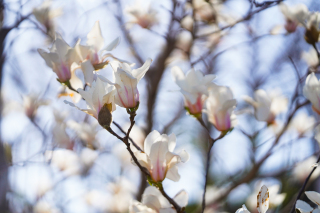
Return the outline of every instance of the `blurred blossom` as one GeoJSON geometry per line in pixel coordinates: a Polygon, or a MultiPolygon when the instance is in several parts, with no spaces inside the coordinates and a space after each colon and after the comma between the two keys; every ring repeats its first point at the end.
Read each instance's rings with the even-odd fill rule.
{"type": "Polygon", "coordinates": [[[208,87],[212,81],[216,76],[211,74],[207,75],[203,75],[200,71],[196,71],[192,69],[185,75],[181,69],[177,65],[171,69],[174,80],[181,89],[180,90],[184,97],[186,110],[192,115],[196,116],[200,116],[202,112],[203,106],[208,94],[208,87]]]}
{"type": "Polygon", "coordinates": [[[130,28],[133,24],[137,24],[141,27],[146,29],[150,29],[154,25],[158,24],[157,11],[152,8],[150,4],[151,3],[145,2],[147,1],[136,0],[136,1],[132,6],[128,6],[125,10],[125,14],[126,13],[131,16],[130,17],[129,21],[126,25],[130,28]]]}
{"type": "Polygon", "coordinates": [[[294,32],[299,24],[303,24],[308,15],[309,12],[307,6],[303,4],[300,4],[293,6],[290,7],[283,3],[280,3],[279,6],[281,11],[286,18],[286,20],[285,29],[290,33],[294,32]]]}
{"type": "Polygon", "coordinates": [[[173,181],[179,181],[180,177],[178,170],[177,164],[181,162],[185,162],[189,159],[189,155],[184,149],[178,154],[172,153],[176,145],[176,135],[172,134],[168,136],[165,134],[161,135],[158,131],[154,130],[146,138],[144,144],[144,152],[138,151],[134,153],[137,158],[139,163],[149,171],[152,179],[156,182],[160,182],[167,178],[173,181]]]}
{"type": "Polygon", "coordinates": [[[51,204],[44,200],[40,200],[40,201],[36,203],[33,207],[33,213],[59,213],[62,212],[51,204]]]}
{"type": "MultiPolygon", "coordinates": [[[[58,94],[58,98],[65,97],[70,97],[71,99],[74,103],[78,103],[81,99],[81,95],[77,92],[70,89],[65,85],[62,85],[59,90],[58,94]]],[[[72,88],[76,89],[81,88],[83,88],[83,84],[81,80],[75,75],[75,72],[72,72],[71,75],[70,83],[72,87],[72,88]]]]}
{"type": "Polygon", "coordinates": [[[52,19],[54,18],[62,15],[62,10],[61,8],[55,9],[51,9],[51,5],[52,1],[48,0],[46,0],[42,2],[42,4],[38,7],[34,8],[32,12],[36,19],[38,21],[45,27],[49,36],[53,38],[54,37],[55,29],[55,25],[52,19]]]}
{"type": "Polygon", "coordinates": [[[61,171],[67,176],[80,174],[81,170],[81,166],[79,157],[76,153],[70,150],[62,149],[58,149],[56,150],[50,151],[46,151],[45,156],[47,161],[51,161],[51,165],[57,168],[61,171]]]}
{"type": "MultiPolygon", "coordinates": [[[[256,196],[252,197],[256,203],[257,205],[257,209],[259,213],[266,213],[269,207],[269,192],[267,187],[266,186],[262,186],[260,190],[257,194],[257,199],[256,196]]],[[[250,213],[246,207],[247,206],[243,205],[242,208],[239,209],[235,212],[238,213],[250,213]]]]}
{"type": "Polygon", "coordinates": [[[210,204],[211,203],[212,203],[229,189],[229,187],[224,187],[218,188],[214,186],[208,186],[206,190],[206,205],[210,204]]]}
{"type": "Polygon", "coordinates": [[[114,182],[109,183],[107,187],[109,189],[113,196],[112,197],[108,202],[109,203],[108,208],[109,212],[127,212],[130,202],[134,197],[133,195],[136,193],[137,189],[135,185],[124,177],[120,177],[114,182]]]}
{"type": "Polygon", "coordinates": [[[100,125],[96,122],[90,124],[86,122],[77,122],[72,120],[67,122],[67,126],[71,129],[72,129],[76,132],[77,136],[81,139],[85,146],[92,149],[96,149],[99,147],[99,143],[96,137],[98,131],[97,130],[97,126],[100,125]]]}
{"type": "Polygon", "coordinates": [[[320,114],[320,85],[319,81],[315,75],[315,74],[313,71],[311,74],[310,73],[306,79],[306,82],[303,88],[303,94],[312,104],[312,108],[316,113],[320,114]]]}
{"type": "MultiPolygon", "coordinates": [[[[293,177],[297,180],[303,183],[310,173],[312,169],[312,165],[317,162],[317,158],[314,156],[312,156],[307,159],[297,163],[293,170],[293,177]]],[[[311,177],[310,176],[310,181],[314,180],[315,179],[320,175],[320,170],[318,169],[316,169],[313,173],[311,177]]]]}
{"type": "Polygon", "coordinates": [[[128,108],[134,108],[138,106],[139,102],[139,92],[137,86],[138,82],[142,79],[147,71],[148,71],[152,61],[149,57],[144,64],[139,68],[132,70],[130,65],[127,63],[122,63],[118,61],[113,61],[110,63],[112,68],[113,68],[114,74],[115,85],[117,93],[115,96],[115,103],[121,107],[128,108]]]}
{"type": "MultiPolygon", "coordinates": [[[[177,211],[173,210],[171,205],[168,201],[161,193],[157,188],[153,186],[148,186],[145,190],[142,196],[142,202],[134,201],[131,204],[129,208],[129,213],[155,213],[159,212],[164,213],[173,213],[177,211]]],[[[188,203],[188,194],[184,191],[182,191],[176,195],[173,199],[180,207],[185,207],[188,203]]]]}
{"type": "MultiPolygon", "coordinates": [[[[270,208],[275,208],[280,205],[281,205],[284,200],[286,196],[286,193],[284,193],[278,194],[280,190],[280,185],[277,184],[270,187],[268,187],[270,197],[269,202],[270,208]]],[[[248,207],[248,208],[254,212],[255,212],[254,209],[255,209],[257,204],[256,199],[258,193],[260,188],[258,183],[255,188],[251,195],[247,197],[246,204],[248,207]]]]}
{"type": "Polygon", "coordinates": [[[94,79],[93,71],[98,71],[103,68],[107,65],[109,61],[105,61],[106,58],[111,57],[116,58],[112,54],[108,53],[106,54],[107,51],[111,51],[117,47],[120,41],[120,37],[117,38],[110,43],[106,46],[104,46],[104,39],[102,36],[99,22],[97,21],[91,31],[88,33],[86,45],[80,45],[81,40],[79,39],[76,44],[74,48],[75,52],[76,52],[74,60],[81,68],[84,74],[85,82],[89,85],[91,85],[94,79]]]}
{"type": "Polygon", "coordinates": [[[316,50],[314,48],[310,48],[310,49],[307,53],[306,51],[302,52],[301,57],[307,64],[310,68],[311,71],[316,71],[316,69],[319,65],[319,60],[316,50]]]}
{"type": "Polygon", "coordinates": [[[176,46],[179,50],[183,51],[184,53],[188,55],[192,46],[193,41],[192,34],[190,32],[186,31],[182,31],[177,37],[176,46]]]}
{"type": "Polygon", "coordinates": [[[279,92],[275,90],[269,93],[269,94],[264,91],[265,90],[260,89],[254,92],[254,99],[248,96],[245,96],[244,99],[245,101],[253,106],[255,110],[255,116],[258,121],[264,121],[268,123],[268,124],[272,124],[274,121],[277,115],[281,113],[286,111],[288,106],[288,102],[287,98],[283,97],[279,92]]]}
{"type": "Polygon", "coordinates": [[[101,212],[107,212],[108,210],[108,202],[110,198],[110,195],[101,191],[95,190],[91,190],[86,194],[84,198],[87,204],[92,207],[96,209],[101,212]]]}
{"type": "Polygon", "coordinates": [[[301,200],[297,200],[296,205],[296,209],[297,209],[302,213],[320,213],[320,194],[314,191],[306,191],[305,193],[309,200],[310,200],[317,205],[317,208],[313,208],[307,203],[301,200]]]}
{"type": "Polygon", "coordinates": [[[46,193],[52,189],[53,185],[52,180],[49,178],[41,178],[40,181],[37,182],[36,193],[38,199],[45,195],[46,193]]]}
{"type": "Polygon", "coordinates": [[[81,151],[80,156],[80,160],[82,168],[82,173],[85,174],[86,174],[89,169],[91,168],[98,157],[99,155],[97,151],[87,148],[83,148],[81,151]]]}
{"type": "Polygon", "coordinates": [[[214,85],[216,84],[211,84],[210,88],[209,89],[209,96],[206,103],[207,110],[205,112],[207,113],[209,121],[214,125],[217,130],[222,131],[227,131],[234,127],[236,123],[236,117],[234,113],[234,109],[237,103],[235,99],[233,98],[233,94],[230,88],[229,87],[214,85]]]}
{"type": "Polygon", "coordinates": [[[67,125],[66,124],[64,121],[67,115],[67,112],[60,112],[56,109],[54,109],[53,112],[55,118],[55,122],[54,126],[52,130],[53,138],[57,145],[62,148],[72,149],[74,144],[73,143],[69,136],[66,132],[67,125]]]}
{"type": "MultiPolygon", "coordinates": [[[[69,46],[63,39],[59,34],[56,34],[56,37],[51,48],[49,48],[49,52],[46,52],[46,51],[42,49],[38,49],[38,51],[41,56],[45,61],[47,65],[48,66],[57,74],[59,82],[64,83],[68,85],[71,78],[75,68],[73,63],[74,63],[75,52],[74,49],[69,46]]],[[[73,75],[73,78],[77,78],[77,76],[73,75]]]]}
{"type": "MultiPolygon", "coordinates": [[[[111,112],[115,111],[116,107],[114,102],[115,88],[114,86],[102,80],[101,80],[99,76],[93,83],[89,90],[85,91],[82,89],[78,89],[78,91],[85,100],[87,104],[88,109],[81,109],[72,103],[67,101],[64,101],[65,103],[77,108],[78,109],[98,119],[99,114],[101,109],[104,107],[111,113],[111,112]]],[[[111,119],[110,122],[111,124],[111,119]]]]}
{"type": "Polygon", "coordinates": [[[313,116],[309,116],[307,113],[303,112],[304,113],[300,113],[293,118],[289,125],[289,129],[293,129],[294,130],[298,133],[299,137],[301,137],[305,135],[307,135],[312,132],[316,121],[314,117],[313,116]]]}
{"type": "Polygon", "coordinates": [[[185,29],[191,32],[193,31],[193,27],[194,21],[192,17],[193,16],[188,15],[184,17],[181,21],[181,26],[185,29]]]}
{"type": "Polygon", "coordinates": [[[44,106],[49,104],[49,101],[41,99],[39,99],[39,95],[37,94],[31,94],[29,95],[23,96],[23,106],[26,116],[33,120],[36,114],[38,109],[40,106],[44,106]]]}

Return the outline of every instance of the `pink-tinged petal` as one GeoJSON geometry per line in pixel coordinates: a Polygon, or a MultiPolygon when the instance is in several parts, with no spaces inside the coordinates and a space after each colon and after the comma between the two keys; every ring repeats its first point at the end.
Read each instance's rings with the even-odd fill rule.
{"type": "Polygon", "coordinates": [[[160,137],[160,133],[156,130],[153,130],[153,131],[149,133],[144,142],[144,151],[147,155],[151,155],[150,154],[151,147],[158,137],[160,137]]]}
{"type": "Polygon", "coordinates": [[[153,180],[157,182],[165,179],[167,171],[166,156],[166,155],[168,151],[168,142],[155,142],[151,147],[149,158],[150,158],[151,170],[151,176],[153,180]]]}

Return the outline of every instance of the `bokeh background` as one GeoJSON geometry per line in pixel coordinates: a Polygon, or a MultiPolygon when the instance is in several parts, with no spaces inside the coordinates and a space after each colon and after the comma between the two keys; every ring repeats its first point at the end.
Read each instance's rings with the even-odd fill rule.
{"type": "MultiPolygon", "coordinates": [[[[68,212],[72,213],[99,212],[127,212],[130,200],[139,198],[147,184],[137,167],[132,164],[124,145],[100,126],[95,119],[65,104],[63,100],[71,101],[72,96],[61,96],[62,86],[56,79],[56,74],[46,65],[36,49],[49,49],[55,31],[59,33],[71,47],[80,38],[83,42],[96,21],[100,22],[101,30],[106,44],[121,36],[120,45],[111,53],[119,58],[136,63],[137,68],[149,57],[153,59],[152,66],[143,80],[139,83],[140,103],[131,137],[139,144],[143,144],[144,138],[152,129],[167,134],[177,134],[177,151],[184,149],[191,155],[187,163],[179,165],[180,182],[165,180],[163,184],[166,191],[172,197],[182,189],[186,190],[190,196],[186,212],[199,212],[204,182],[204,165],[208,140],[206,130],[192,117],[186,114],[183,105],[183,98],[171,75],[171,67],[179,65],[185,73],[192,68],[217,75],[214,83],[231,87],[237,102],[236,112],[238,123],[232,131],[213,146],[207,194],[207,212],[235,212],[244,202],[252,212],[256,212],[256,200],[257,189],[264,184],[274,189],[270,199],[274,199],[269,212],[289,212],[297,193],[319,155],[319,146],[314,137],[313,129],[319,118],[308,104],[295,112],[289,127],[272,151],[254,173],[250,173],[270,148],[297,102],[303,101],[302,89],[306,75],[311,69],[317,73],[317,68],[312,68],[316,55],[312,46],[304,40],[304,29],[300,27],[293,33],[287,33],[283,27],[286,21],[277,4],[262,4],[265,0],[258,0],[254,3],[250,0],[220,0],[203,2],[210,11],[207,19],[201,18],[190,24],[193,12],[199,12],[190,2],[165,0],[161,1],[75,0],[52,0],[47,12],[54,10],[56,17],[50,19],[50,26],[39,22],[31,11],[42,6],[43,1],[31,0],[1,0],[1,7],[1,99],[0,194],[0,212],[68,212]],[[251,107],[242,100],[244,95],[252,96],[256,89],[275,90],[288,99],[288,111],[277,116],[275,123],[268,126],[254,118],[251,107]],[[145,28],[139,25],[128,12],[133,7],[154,15],[155,23],[145,28]],[[60,143],[72,144],[72,149],[63,148],[69,152],[61,152],[48,161],[48,150],[61,150],[60,143]],[[298,95],[292,99],[297,88],[298,95]]],[[[118,107],[112,118],[125,129],[129,127],[129,119],[125,109],[118,107]]],[[[284,4],[291,5],[303,3],[312,11],[320,11],[320,2],[316,0],[286,0],[284,4]]],[[[308,185],[307,190],[320,191],[317,169],[308,185]]],[[[98,73],[112,80],[112,70],[109,65],[98,73]]],[[[207,120],[204,114],[204,119],[211,131],[212,138],[220,135],[207,120]]],[[[76,70],[78,77],[83,78],[82,70],[76,70]]],[[[85,102],[81,99],[78,105],[85,106],[85,102]]],[[[116,133],[122,133],[114,126],[116,133]]]]}

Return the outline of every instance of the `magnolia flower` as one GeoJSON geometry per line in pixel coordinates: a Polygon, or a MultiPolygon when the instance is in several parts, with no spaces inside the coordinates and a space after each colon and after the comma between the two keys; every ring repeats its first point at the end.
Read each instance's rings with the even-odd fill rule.
{"type": "Polygon", "coordinates": [[[309,199],[310,200],[317,205],[318,208],[313,208],[307,203],[301,200],[298,200],[296,203],[296,209],[297,209],[302,213],[320,213],[320,194],[316,192],[312,191],[306,191],[305,193],[306,195],[309,199]]]}
{"type": "MultiPolygon", "coordinates": [[[[129,208],[129,213],[155,213],[159,212],[164,213],[174,213],[176,212],[166,198],[162,195],[158,189],[153,186],[148,186],[145,190],[142,197],[142,202],[134,201],[131,204],[129,208]]],[[[184,207],[187,205],[188,201],[188,194],[184,191],[182,191],[176,195],[173,199],[180,207],[184,207]]]]}
{"type": "Polygon", "coordinates": [[[316,69],[319,65],[319,60],[316,50],[313,48],[309,48],[311,49],[307,52],[302,52],[301,57],[308,65],[311,69],[311,71],[316,71],[316,69]]]}
{"type": "Polygon", "coordinates": [[[61,211],[49,203],[43,200],[41,200],[37,202],[33,207],[33,213],[60,213],[61,211]]]}
{"type": "Polygon", "coordinates": [[[245,96],[244,99],[247,103],[251,104],[255,109],[255,116],[258,121],[264,121],[268,123],[269,124],[273,123],[277,115],[287,110],[287,100],[285,97],[281,96],[275,92],[274,92],[267,94],[264,90],[260,89],[254,92],[254,101],[251,97],[245,96]]]}
{"type": "Polygon", "coordinates": [[[183,149],[178,155],[173,153],[173,151],[176,145],[176,135],[172,134],[168,136],[165,134],[160,135],[159,131],[153,130],[146,138],[144,144],[144,152],[140,152],[138,151],[134,153],[137,159],[141,166],[145,167],[150,173],[151,178],[156,182],[162,182],[166,177],[174,181],[179,181],[180,177],[178,170],[177,164],[181,162],[186,162],[189,158],[188,153],[183,149]]]}
{"type": "Polygon", "coordinates": [[[320,29],[320,13],[318,12],[310,12],[306,20],[306,24],[305,26],[307,30],[306,31],[305,35],[305,39],[308,43],[313,44],[319,41],[320,29]]]}
{"type": "Polygon", "coordinates": [[[289,128],[294,130],[298,133],[299,137],[301,137],[311,132],[312,132],[313,129],[316,121],[314,117],[313,116],[309,116],[308,114],[304,112],[305,113],[300,113],[293,118],[289,125],[289,128]]]}
{"type": "Polygon", "coordinates": [[[63,171],[66,176],[74,175],[82,173],[81,172],[81,167],[80,160],[77,154],[74,152],[70,150],[62,149],[56,149],[58,150],[50,151],[46,151],[45,156],[45,157],[47,161],[51,161],[51,165],[55,167],[61,171],[63,171]]]}
{"type": "MultiPolygon", "coordinates": [[[[269,192],[267,187],[266,186],[262,186],[257,196],[257,209],[259,213],[266,213],[269,207],[269,192]]],[[[246,207],[247,206],[243,205],[242,208],[239,209],[235,212],[238,213],[250,213],[246,207]]]]}
{"type": "Polygon", "coordinates": [[[29,94],[31,95],[23,96],[23,108],[26,115],[28,117],[32,120],[33,120],[36,114],[39,107],[44,106],[49,104],[49,101],[45,100],[39,99],[39,95],[35,94],[29,94]]]}
{"type": "Polygon", "coordinates": [[[286,22],[285,29],[290,33],[294,32],[299,24],[303,24],[309,12],[307,7],[303,4],[300,4],[293,6],[290,7],[283,3],[280,3],[279,6],[281,11],[286,18],[286,22]]]}
{"type": "Polygon", "coordinates": [[[211,123],[215,126],[217,130],[222,131],[227,131],[232,128],[233,128],[236,122],[236,118],[234,113],[233,111],[236,105],[236,101],[233,97],[232,91],[229,87],[221,86],[216,85],[212,84],[209,89],[209,96],[206,103],[207,110],[205,111],[208,115],[208,118],[211,123]]]}
{"type": "MultiPolygon", "coordinates": [[[[80,110],[85,112],[90,115],[94,117],[98,120],[100,124],[100,125],[104,125],[101,120],[100,111],[105,108],[110,112],[110,113],[114,111],[116,108],[114,101],[115,89],[113,85],[107,84],[109,83],[102,81],[99,76],[97,79],[87,91],[81,90],[83,89],[78,89],[78,91],[81,95],[86,101],[87,103],[88,109],[81,109],[76,106],[72,103],[67,101],[64,101],[65,103],[77,108],[80,110]],[[99,116],[100,116],[100,120],[99,121],[99,116]]],[[[104,121],[110,124],[112,120],[111,119],[111,113],[110,115],[110,120],[108,121],[104,121]]]]}
{"type": "Polygon", "coordinates": [[[104,46],[104,39],[102,36],[99,21],[97,21],[91,31],[88,33],[86,45],[81,45],[80,42],[81,42],[80,38],[74,48],[76,53],[76,58],[74,58],[75,62],[80,66],[84,74],[84,77],[87,84],[91,85],[94,79],[93,71],[97,71],[105,67],[109,62],[104,60],[108,57],[116,58],[111,54],[105,54],[106,51],[111,51],[117,47],[120,41],[120,37],[117,38],[110,43],[106,46],[104,46]]]}
{"type": "MultiPolygon", "coordinates": [[[[286,196],[286,193],[284,193],[278,194],[280,189],[280,185],[276,184],[268,188],[269,194],[270,195],[269,204],[272,207],[276,207],[280,205],[284,200],[286,196]]],[[[256,197],[259,192],[260,187],[256,187],[252,194],[247,198],[246,203],[249,208],[249,209],[253,210],[256,206],[257,202],[256,201],[256,197]]]]}
{"type": "MultiPolygon", "coordinates": [[[[139,102],[139,92],[137,86],[138,82],[143,78],[145,74],[148,70],[151,64],[152,60],[149,58],[140,68],[132,70],[130,65],[127,63],[122,63],[118,61],[112,61],[110,64],[114,71],[114,76],[115,82],[114,86],[116,87],[117,93],[115,96],[115,103],[120,106],[126,108],[134,108],[138,106],[139,102]]],[[[106,78],[105,81],[111,83],[106,78]]]]}
{"type": "MultiPolygon", "coordinates": [[[[310,173],[311,169],[312,170],[311,166],[315,163],[317,162],[317,158],[314,156],[312,156],[308,158],[307,159],[297,163],[293,170],[293,177],[297,180],[303,183],[310,173]]],[[[311,177],[310,176],[310,181],[316,179],[320,174],[320,170],[318,169],[316,169],[313,173],[311,177]]]]}
{"type": "Polygon", "coordinates": [[[42,4],[38,7],[34,8],[32,12],[36,19],[38,21],[43,25],[44,25],[47,30],[48,35],[52,37],[54,37],[55,27],[53,22],[52,19],[58,16],[62,15],[62,10],[61,8],[57,9],[51,9],[51,3],[53,3],[49,0],[46,0],[42,2],[42,4]]]}
{"type": "Polygon", "coordinates": [[[87,205],[94,208],[100,212],[108,212],[109,206],[108,204],[110,204],[107,202],[113,198],[108,194],[104,192],[106,190],[100,191],[96,190],[92,190],[88,192],[85,194],[84,199],[87,205]]]}
{"type": "Polygon", "coordinates": [[[196,71],[193,69],[189,70],[186,75],[183,72],[179,67],[176,66],[171,69],[171,72],[176,83],[181,89],[181,92],[184,96],[186,110],[190,112],[189,113],[193,115],[201,114],[203,106],[208,94],[207,90],[211,82],[215,77],[216,76],[211,74],[207,75],[203,75],[200,71],[196,71]]]}
{"type": "Polygon", "coordinates": [[[98,148],[99,144],[98,140],[96,138],[97,133],[98,133],[97,129],[98,123],[90,124],[86,122],[79,122],[81,123],[74,121],[68,121],[67,124],[67,126],[75,131],[77,135],[87,147],[94,149],[98,148]]]}
{"type": "Polygon", "coordinates": [[[136,24],[141,25],[139,26],[146,29],[150,29],[150,28],[158,23],[157,14],[157,12],[148,4],[139,0],[137,0],[134,5],[131,6],[126,8],[125,11],[127,13],[131,16],[131,20],[127,23],[131,24],[129,26],[132,24],[136,24]]]}
{"type": "Polygon", "coordinates": [[[193,16],[188,15],[184,17],[181,21],[181,26],[185,29],[191,32],[193,31],[193,27],[194,21],[192,17],[193,16]]]}
{"type": "Polygon", "coordinates": [[[312,103],[312,108],[316,113],[320,114],[320,85],[319,81],[315,75],[314,71],[310,74],[309,74],[306,80],[306,83],[303,89],[303,93],[306,98],[312,103]]]}
{"type": "Polygon", "coordinates": [[[73,70],[71,67],[72,63],[74,62],[73,58],[75,53],[73,49],[67,44],[59,34],[57,34],[54,42],[52,46],[49,50],[49,52],[46,52],[46,51],[42,49],[38,49],[38,51],[41,56],[45,61],[47,65],[47,66],[51,67],[53,71],[57,74],[58,78],[61,83],[66,83],[71,79],[72,71],[73,70]]]}

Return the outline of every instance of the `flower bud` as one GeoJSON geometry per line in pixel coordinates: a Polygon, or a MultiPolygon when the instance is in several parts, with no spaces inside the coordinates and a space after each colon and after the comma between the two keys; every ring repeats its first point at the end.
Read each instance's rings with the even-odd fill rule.
{"type": "Polygon", "coordinates": [[[111,103],[109,104],[104,104],[100,111],[98,115],[98,121],[101,126],[105,128],[111,127],[110,126],[112,122],[112,116],[111,112],[112,108],[112,104],[111,103]]]}

